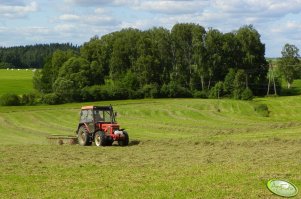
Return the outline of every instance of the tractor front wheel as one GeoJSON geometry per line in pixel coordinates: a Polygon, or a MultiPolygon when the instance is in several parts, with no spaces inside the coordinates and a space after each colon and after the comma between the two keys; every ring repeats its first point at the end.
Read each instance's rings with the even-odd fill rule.
{"type": "Polygon", "coordinates": [[[100,131],[97,131],[95,134],[94,139],[95,145],[98,146],[105,146],[106,144],[105,140],[105,136],[104,132],[100,131]]]}
{"type": "Polygon", "coordinates": [[[125,131],[123,131],[124,137],[124,139],[123,140],[119,140],[118,143],[119,146],[128,146],[129,142],[129,137],[127,132],[125,131]]]}
{"type": "Polygon", "coordinates": [[[84,125],[82,125],[78,130],[78,143],[83,146],[88,146],[92,144],[92,143],[90,139],[89,134],[84,125]]]}

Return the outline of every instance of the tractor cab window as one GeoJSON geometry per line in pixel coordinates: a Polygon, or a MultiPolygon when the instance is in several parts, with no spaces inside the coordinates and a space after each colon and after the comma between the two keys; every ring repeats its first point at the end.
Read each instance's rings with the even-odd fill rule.
{"type": "MultiPolygon", "coordinates": [[[[104,114],[105,122],[111,122],[112,121],[111,116],[111,112],[109,111],[104,111],[104,114]]],[[[113,120],[113,122],[114,122],[114,121],[113,120]]]]}
{"type": "Polygon", "coordinates": [[[87,122],[93,122],[93,114],[92,110],[88,110],[87,122]]]}
{"type": "Polygon", "coordinates": [[[113,118],[113,122],[112,120],[112,116],[114,119],[113,115],[112,115],[110,110],[94,110],[94,117],[96,122],[104,122],[106,123],[115,122],[113,118]]]}
{"type": "Polygon", "coordinates": [[[94,110],[94,117],[96,122],[103,122],[104,120],[103,115],[103,111],[98,110],[94,110]]]}
{"type": "Polygon", "coordinates": [[[80,113],[80,123],[82,123],[86,121],[87,115],[88,114],[87,110],[82,110],[80,113]]]}
{"type": "Polygon", "coordinates": [[[93,122],[93,117],[92,110],[82,110],[80,114],[80,123],[86,123],[93,122]]]}

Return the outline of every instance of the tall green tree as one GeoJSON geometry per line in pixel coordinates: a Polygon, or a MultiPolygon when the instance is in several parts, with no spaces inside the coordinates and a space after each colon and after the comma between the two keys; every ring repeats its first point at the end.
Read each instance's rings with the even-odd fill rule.
{"type": "Polygon", "coordinates": [[[161,85],[170,81],[170,72],[172,68],[172,41],[170,31],[166,29],[162,28],[153,28],[149,30],[148,29],[147,34],[149,36],[151,43],[151,54],[153,58],[156,63],[155,68],[154,66],[153,71],[156,77],[153,82],[157,83],[161,85]]]}
{"type": "Polygon", "coordinates": [[[240,41],[238,40],[233,32],[229,32],[231,33],[225,33],[223,36],[223,43],[222,47],[223,55],[223,61],[226,67],[236,69],[240,68],[243,62],[243,56],[242,45],[240,41]]]}
{"type": "Polygon", "coordinates": [[[34,87],[38,89],[40,92],[45,93],[49,93],[53,92],[53,88],[52,87],[58,76],[60,69],[67,60],[75,56],[77,56],[77,53],[71,50],[64,51],[60,50],[58,50],[54,52],[52,56],[45,64],[42,71],[40,73],[36,73],[34,79],[34,87]]]}
{"type": "Polygon", "coordinates": [[[92,82],[90,78],[92,73],[89,62],[85,59],[80,57],[72,57],[63,64],[59,71],[58,77],[56,80],[53,85],[53,89],[56,94],[68,102],[75,101],[80,101],[81,97],[80,96],[80,92],[84,87],[93,85],[92,84],[92,82]]]}
{"type": "Polygon", "coordinates": [[[143,86],[143,85],[158,81],[159,75],[158,76],[159,68],[159,63],[154,54],[155,49],[154,49],[150,35],[148,32],[142,32],[139,40],[137,44],[137,50],[138,56],[134,63],[134,64],[132,68],[133,71],[136,75],[140,84],[140,88],[144,87],[143,86]]]}
{"type": "Polygon", "coordinates": [[[265,90],[259,90],[262,84],[266,84],[267,80],[268,64],[265,58],[265,46],[260,39],[260,35],[255,28],[251,25],[247,25],[242,27],[235,33],[237,38],[240,43],[242,52],[242,63],[240,63],[239,69],[243,69],[246,73],[246,78],[247,86],[249,86],[254,93],[261,94],[265,94],[265,90]]]}
{"type": "Polygon", "coordinates": [[[223,44],[223,34],[219,31],[215,29],[210,29],[207,33],[205,43],[206,48],[208,56],[207,55],[208,75],[208,89],[209,89],[211,85],[211,81],[214,80],[214,81],[223,80],[223,78],[226,74],[226,69],[224,68],[223,59],[223,52],[222,48],[223,44]]]}
{"type": "Polygon", "coordinates": [[[192,29],[192,58],[193,62],[191,68],[192,70],[190,74],[190,90],[199,89],[199,82],[201,82],[201,90],[205,90],[205,80],[206,74],[208,70],[207,63],[206,64],[207,52],[205,46],[205,44],[206,32],[204,27],[198,25],[194,25],[192,29]]]}
{"type": "Polygon", "coordinates": [[[279,62],[279,69],[284,78],[287,83],[287,88],[290,88],[292,83],[293,83],[294,79],[300,76],[301,69],[300,64],[300,59],[299,50],[295,45],[289,44],[285,44],[281,52],[282,56],[279,62]]]}
{"type": "Polygon", "coordinates": [[[112,53],[110,59],[110,67],[109,65],[110,71],[110,76],[114,81],[118,81],[119,80],[121,75],[125,74],[134,64],[134,63],[138,56],[137,49],[137,43],[139,40],[140,35],[141,37],[141,31],[140,31],[136,29],[124,29],[114,34],[115,39],[113,45],[112,53]]]}
{"type": "Polygon", "coordinates": [[[172,77],[172,81],[176,82],[182,86],[187,87],[189,84],[189,74],[191,73],[192,55],[192,49],[193,51],[192,42],[192,28],[195,24],[177,24],[175,25],[174,25],[171,31],[172,42],[173,64],[172,77]]]}
{"type": "Polygon", "coordinates": [[[109,68],[106,55],[106,48],[105,44],[104,39],[100,39],[96,36],[92,38],[91,37],[90,41],[85,43],[80,49],[80,55],[88,61],[89,61],[92,72],[91,77],[90,77],[93,84],[98,85],[104,84],[105,78],[108,75],[109,71],[108,67],[109,68]]]}

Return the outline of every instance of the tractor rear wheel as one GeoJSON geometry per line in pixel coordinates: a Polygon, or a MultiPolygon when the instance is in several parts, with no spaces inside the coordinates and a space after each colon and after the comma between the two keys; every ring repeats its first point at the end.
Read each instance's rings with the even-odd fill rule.
{"type": "Polygon", "coordinates": [[[105,146],[106,144],[105,136],[104,132],[101,131],[97,131],[95,134],[94,139],[95,145],[98,146],[105,146]]]}
{"type": "Polygon", "coordinates": [[[128,146],[129,142],[129,137],[127,132],[125,131],[123,131],[124,136],[125,136],[123,140],[119,140],[118,143],[119,146],[128,146]]]}
{"type": "Polygon", "coordinates": [[[82,125],[78,130],[78,143],[83,146],[88,146],[92,144],[92,143],[90,139],[89,134],[84,125],[82,125]]]}
{"type": "Polygon", "coordinates": [[[106,142],[107,146],[112,146],[112,145],[114,141],[115,140],[107,140],[107,144],[106,142]]]}

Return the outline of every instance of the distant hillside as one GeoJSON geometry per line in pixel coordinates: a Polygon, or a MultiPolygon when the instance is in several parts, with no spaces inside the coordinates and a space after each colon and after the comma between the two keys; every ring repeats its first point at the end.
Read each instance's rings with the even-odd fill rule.
{"type": "Polygon", "coordinates": [[[73,46],[73,45],[69,43],[63,44],[53,43],[55,44],[42,44],[22,46],[12,47],[0,47],[0,68],[42,68],[46,60],[51,57],[54,51],[59,50],[69,50],[79,51],[79,47],[77,46],[73,46]]]}

